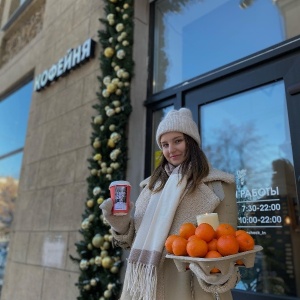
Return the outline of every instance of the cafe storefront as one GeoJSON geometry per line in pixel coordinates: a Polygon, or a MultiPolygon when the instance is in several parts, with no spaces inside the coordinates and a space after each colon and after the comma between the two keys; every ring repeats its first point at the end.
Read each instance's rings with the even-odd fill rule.
{"type": "Polygon", "coordinates": [[[194,118],[198,123],[201,134],[203,148],[213,166],[235,174],[237,186],[236,198],[239,211],[238,218],[238,228],[245,230],[254,236],[257,244],[262,245],[264,250],[257,254],[254,267],[250,269],[241,269],[242,278],[234,290],[234,299],[300,299],[300,260],[297,251],[300,245],[299,186],[300,164],[299,120],[300,106],[300,40],[299,21],[300,1],[246,1],[186,1],[182,0],[172,1],[161,0],[152,3],[152,54],[151,58],[152,76],[149,84],[150,90],[146,103],[148,114],[147,124],[153,128],[152,137],[149,133],[149,146],[155,150],[147,154],[152,157],[147,166],[148,173],[153,167],[159,150],[155,144],[154,130],[162,117],[172,108],[188,107],[192,110],[194,118]]]}
{"type": "MultiPolygon", "coordinates": [[[[156,126],[171,108],[189,107],[201,133],[201,145],[213,166],[236,175],[236,198],[238,209],[238,227],[250,233],[264,250],[257,253],[253,269],[241,268],[241,280],[233,291],[234,300],[300,300],[300,258],[297,250],[300,246],[300,118],[300,0],[135,0],[134,5],[134,39],[133,43],[134,77],[130,86],[132,110],[129,120],[127,179],[132,185],[132,199],[137,199],[139,184],[155,167],[159,153],[155,140],[156,126]]],[[[99,55],[102,50],[98,42],[99,18],[105,17],[104,3],[97,0],[62,1],[28,0],[0,0],[0,83],[0,189],[7,185],[6,176],[14,177],[9,183],[11,187],[20,187],[13,218],[3,219],[12,229],[8,239],[6,228],[1,235],[0,283],[2,299],[53,299],[53,290],[57,299],[73,300],[78,297],[77,283],[80,269],[68,257],[76,253],[75,244],[81,238],[78,233],[85,204],[87,185],[86,179],[90,174],[87,163],[92,151],[90,142],[91,120],[99,91],[99,55]]]]}

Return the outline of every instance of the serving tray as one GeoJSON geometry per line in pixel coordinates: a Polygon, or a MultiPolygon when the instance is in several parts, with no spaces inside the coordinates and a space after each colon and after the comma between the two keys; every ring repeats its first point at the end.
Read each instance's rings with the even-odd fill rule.
{"type": "Polygon", "coordinates": [[[263,247],[259,245],[255,245],[253,250],[237,253],[239,254],[230,255],[218,258],[201,258],[186,256],[177,256],[169,254],[166,255],[166,258],[173,259],[178,271],[182,272],[187,270],[190,263],[198,263],[206,275],[211,275],[210,271],[214,268],[218,268],[220,271],[220,273],[214,273],[214,275],[220,274],[224,275],[227,274],[231,266],[233,265],[237,267],[243,267],[250,268],[254,266],[255,257],[257,252],[263,250],[263,247]],[[237,259],[243,262],[243,265],[236,264],[237,259]]]}

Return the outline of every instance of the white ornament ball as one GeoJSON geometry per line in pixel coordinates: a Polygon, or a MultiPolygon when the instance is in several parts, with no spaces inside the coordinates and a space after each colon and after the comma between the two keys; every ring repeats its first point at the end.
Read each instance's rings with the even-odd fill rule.
{"type": "Polygon", "coordinates": [[[112,123],[109,127],[110,132],[111,131],[115,131],[116,126],[113,124],[112,123]]]}
{"type": "Polygon", "coordinates": [[[109,91],[106,89],[105,88],[102,92],[102,96],[106,98],[108,98],[110,95],[109,91]]]}
{"type": "Polygon", "coordinates": [[[121,32],[124,28],[124,24],[120,23],[119,22],[116,26],[116,30],[117,32],[121,32]]]}
{"type": "Polygon", "coordinates": [[[113,295],[112,294],[111,290],[106,290],[106,292],[105,290],[103,294],[105,298],[109,298],[113,295]]]}
{"type": "Polygon", "coordinates": [[[95,279],[91,279],[90,283],[92,287],[93,286],[96,286],[97,285],[97,281],[95,279]]]}
{"type": "Polygon", "coordinates": [[[107,84],[111,83],[111,77],[109,76],[105,76],[103,80],[103,82],[105,85],[109,85],[107,84]]]}
{"type": "Polygon", "coordinates": [[[79,266],[81,270],[86,270],[88,267],[88,261],[84,259],[82,261],[81,259],[79,266]]]}
{"type": "Polygon", "coordinates": [[[120,59],[124,59],[126,55],[125,51],[122,49],[121,49],[117,51],[117,58],[120,59]]]}
{"type": "Polygon", "coordinates": [[[95,187],[93,190],[93,194],[94,196],[98,195],[101,191],[101,188],[99,187],[95,187]]]}
{"type": "Polygon", "coordinates": [[[110,108],[110,109],[107,110],[106,113],[108,117],[110,117],[114,115],[115,114],[115,110],[110,108]]]}

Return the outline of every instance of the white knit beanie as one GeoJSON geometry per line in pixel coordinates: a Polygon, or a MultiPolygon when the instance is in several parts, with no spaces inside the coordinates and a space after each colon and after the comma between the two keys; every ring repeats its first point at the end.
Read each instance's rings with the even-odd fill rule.
{"type": "Polygon", "coordinates": [[[190,136],[196,141],[200,147],[200,136],[197,124],[193,121],[192,114],[190,110],[186,108],[182,108],[178,110],[171,110],[160,123],[157,129],[156,136],[156,140],[159,147],[161,150],[160,140],[161,136],[165,133],[170,132],[180,132],[190,136]]]}

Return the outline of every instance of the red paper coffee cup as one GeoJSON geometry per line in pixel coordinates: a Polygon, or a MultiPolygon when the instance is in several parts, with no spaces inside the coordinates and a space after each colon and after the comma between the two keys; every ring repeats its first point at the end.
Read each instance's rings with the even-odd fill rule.
{"type": "Polygon", "coordinates": [[[112,181],[109,187],[110,193],[111,198],[113,202],[113,206],[112,213],[115,215],[126,215],[129,210],[131,184],[127,181],[112,181]]]}

